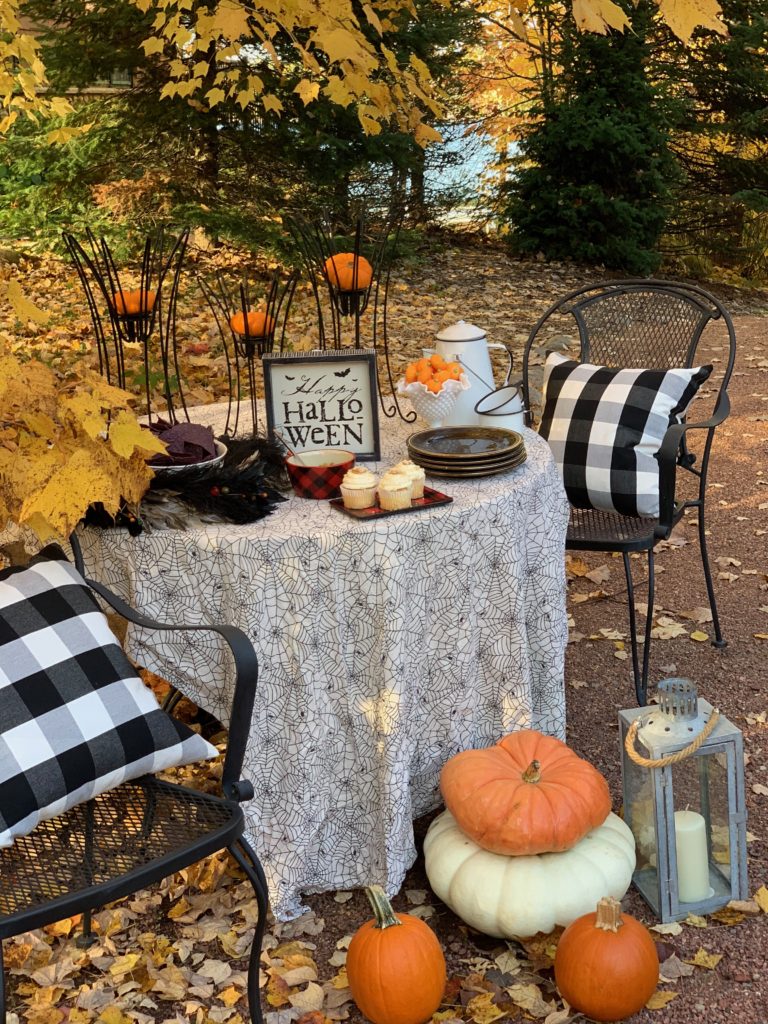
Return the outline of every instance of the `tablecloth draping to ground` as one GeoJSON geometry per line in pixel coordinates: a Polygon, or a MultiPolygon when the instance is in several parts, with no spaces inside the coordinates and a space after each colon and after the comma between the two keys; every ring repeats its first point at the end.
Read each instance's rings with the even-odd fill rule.
{"type": "MultiPolygon", "coordinates": [[[[255,797],[245,808],[249,836],[264,863],[274,912],[284,918],[301,912],[300,892],[353,888],[378,881],[394,893],[415,857],[412,820],[439,804],[439,771],[446,759],[463,748],[488,745],[510,730],[528,726],[564,737],[563,661],[567,637],[563,548],[569,508],[547,444],[526,430],[527,463],[510,473],[473,480],[431,480],[432,485],[455,497],[449,506],[362,524],[322,503],[293,498],[268,518],[247,526],[213,525],[186,530],[161,530],[132,538],[124,530],[81,530],[87,571],[152,617],[165,622],[235,623],[250,636],[258,652],[261,674],[243,775],[254,783],[255,797]]],[[[224,651],[205,634],[128,632],[126,650],[139,663],[174,682],[197,703],[226,723],[234,679],[224,651]]],[[[380,469],[405,457],[405,438],[414,426],[384,420],[380,469]]]]}

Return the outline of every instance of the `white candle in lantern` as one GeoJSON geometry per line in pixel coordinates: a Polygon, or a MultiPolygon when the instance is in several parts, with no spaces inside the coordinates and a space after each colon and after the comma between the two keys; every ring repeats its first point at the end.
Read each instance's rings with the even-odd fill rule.
{"type": "Polygon", "coordinates": [[[709,867],[705,819],[701,814],[687,809],[674,812],[679,901],[687,903],[700,902],[711,894],[709,879],[709,867]]]}

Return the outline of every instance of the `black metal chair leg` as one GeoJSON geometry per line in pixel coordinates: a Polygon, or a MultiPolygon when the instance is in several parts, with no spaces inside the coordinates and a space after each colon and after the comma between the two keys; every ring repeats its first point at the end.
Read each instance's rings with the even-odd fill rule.
{"type": "Polygon", "coordinates": [[[636,682],[636,698],[639,706],[645,706],[647,702],[649,664],[655,593],[655,560],[653,548],[648,550],[648,595],[644,642],[642,670],[641,684],[639,689],[636,682]]]}
{"type": "Polygon", "coordinates": [[[712,642],[714,647],[721,649],[727,646],[727,642],[722,635],[708,555],[706,537],[703,501],[698,510],[698,525],[700,549],[709,603],[712,615],[715,638],[712,642]]]}
{"type": "Polygon", "coordinates": [[[260,960],[268,907],[267,884],[262,867],[256,855],[246,840],[242,837],[237,841],[243,852],[234,845],[228,848],[251,882],[256,898],[258,910],[258,919],[250,954],[248,977],[248,994],[250,1018],[253,1024],[262,1024],[261,1001],[259,983],[260,960]]]}
{"type": "Polygon", "coordinates": [[[633,671],[636,693],[638,689],[638,685],[640,677],[640,671],[638,653],[636,621],[636,615],[634,599],[634,591],[630,558],[628,552],[622,552],[626,580],[630,635],[630,641],[633,671]]]}
{"type": "Polygon", "coordinates": [[[86,949],[93,945],[98,941],[97,937],[93,934],[92,927],[92,910],[86,910],[82,916],[82,931],[76,940],[76,946],[82,949],[86,949]]]}
{"type": "MultiPolygon", "coordinates": [[[[89,882],[93,884],[95,874],[94,853],[94,807],[93,802],[88,802],[85,809],[86,817],[84,838],[83,861],[89,882]]],[[[75,944],[80,948],[87,949],[97,941],[92,931],[92,913],[89,908],[83,913],[82,922],[82,933],[75,939],[75,944]]]]}
{"type": "Polygon", "coordinates": [[[184,697],[184,693],[175,687],[171,686],[171,687],[163,700],[161,706],[168,714],[173,714],[176,707],[184,697]]]}
{"type": "Polygon", "coordinates": [[[627,588],[627,592],[631,651],[634,682],[638,705],[642,706],[646,705],[650,646],[650,635],[653,617],[654,587],[654,558],[652,549],[649,549],[649,577],[648,604],[644,634],[645,638],[641,669],[638,646],[636,615],[634,596],[634,590],[629,552],[623,552],[623,558],[627,588]]]}

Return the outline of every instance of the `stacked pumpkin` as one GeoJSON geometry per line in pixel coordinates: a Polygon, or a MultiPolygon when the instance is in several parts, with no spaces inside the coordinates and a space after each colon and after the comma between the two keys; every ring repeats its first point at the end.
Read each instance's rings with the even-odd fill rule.
{"type": "Polygon", "coordinates": [[[447,809],[430,825],[424,845],[427,876],[435,893],[464,921],[487,935],[505,938],[547,933],[594,910],[601,897],[621,898],[629,887],[635,863],[635,843],[630,829],[612,810],[607,781],[591,764],[575,755],[563,742],[528,729],[507,736],[491,748],[461,752],[446,763],[441,776],[441,788],[447,809]]]}

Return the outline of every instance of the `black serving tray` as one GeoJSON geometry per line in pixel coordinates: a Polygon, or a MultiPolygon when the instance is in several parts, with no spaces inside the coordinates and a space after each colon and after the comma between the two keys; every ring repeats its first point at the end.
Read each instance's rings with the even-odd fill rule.
{"type": "Polygon", "coordinates": [[[372,520],[395,515],[406,514],[428,508],[443,506],[453,502],[453,498],[445,494],[425,486],[424,491],[424,497],[413,499],[409,508],[393,510],[384,510],[380,506],[375,505],[362,509],[350,509],[345,507],[342,498],[331,499],[329,505],[354,518],[364,520],[372,520]]]}

